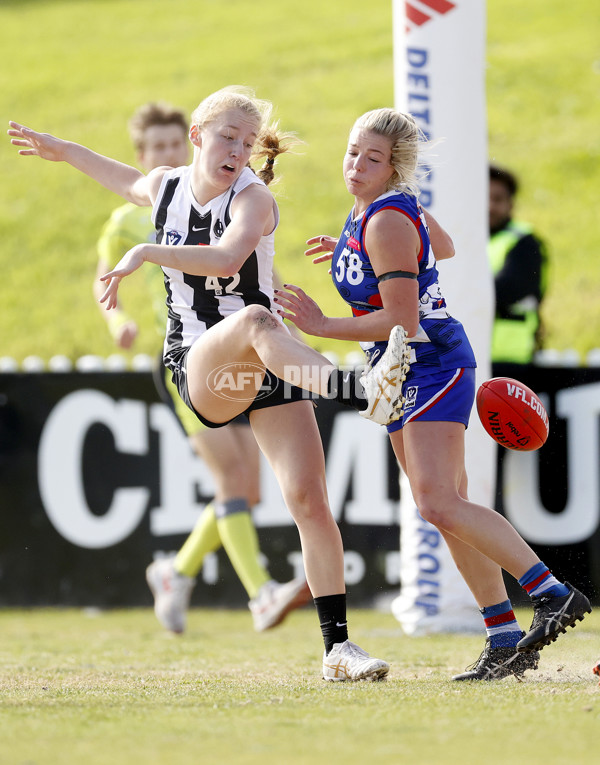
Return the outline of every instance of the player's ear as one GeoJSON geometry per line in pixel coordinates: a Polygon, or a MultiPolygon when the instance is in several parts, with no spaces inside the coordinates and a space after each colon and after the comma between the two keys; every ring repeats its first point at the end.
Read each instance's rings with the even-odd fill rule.
{"type": "Polygon", "coordinates": [[[200,131],[198,125],[193,124],[190,128],[189,134],[189,138],[192,144],[197,147],[200,147],[202,142],[201,137],[200,131]]]}

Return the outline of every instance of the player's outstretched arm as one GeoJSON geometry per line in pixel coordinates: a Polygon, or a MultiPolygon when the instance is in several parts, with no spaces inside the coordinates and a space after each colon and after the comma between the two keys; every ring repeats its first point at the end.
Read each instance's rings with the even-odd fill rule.
{"type": "MultiPolygon", "coordinates": [[[[125,276],[132,271],[121,274],[119,269],[124,267],[125,258],[135,252],[135,257],[145,261],[193,275],[223,277],[231,277],[237,273],[259,244],[261,237],[272,231],[274,226],[273,205],[273,197],[266,187],[253,184],[238,194],[232,206],[231,220],[219,242],[198,247],[197,245],[176,245],[149,243],[140,244],[130,250],[113,272],[102,277],[105,281],[110,275],[125,276]]],[[[158,168],[146,176],[150,182],[157,173],[164,172],[169,168],[158,168]]],[[[132,262],[130,257],[127,261],[127,269],[132,262]]]]}
{"type": "Polygon", "coordinates": [[[65,162],[92,178],[105,187],[137,205],[145,206],[152,204],[151,190],[154,186],[145,175],[135,168],[99,154],[82,145],[61,139],[48,133],[40,133],[11,120],[8,132],[12,144],[19,147],[19,154],[23,156],[37,156],[48,161],[65,162]]]}

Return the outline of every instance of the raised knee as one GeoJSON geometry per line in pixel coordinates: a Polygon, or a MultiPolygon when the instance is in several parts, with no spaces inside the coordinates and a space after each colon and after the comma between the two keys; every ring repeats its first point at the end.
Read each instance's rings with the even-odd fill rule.
{"type": "Polygon", "coordinates": [[[261,333],[265,331],[270,331],[280,329],[282,325],[271,313],[267,308],[259,305],[251,305],[244,308],[244,321],[248,330],[254,333],[261,333]]]}

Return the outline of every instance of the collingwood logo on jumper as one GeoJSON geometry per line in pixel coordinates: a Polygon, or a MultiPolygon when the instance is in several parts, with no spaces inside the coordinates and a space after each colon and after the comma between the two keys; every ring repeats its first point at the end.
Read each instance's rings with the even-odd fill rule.
{"type": "Polygon", "coordinates": [[[415,407],[418,391],[418,386],[412,385],[407,387],[404,393],[405,400],[404,407],[405,410],[415,407]]]}
{"type": "Polygon", "coordinates": [[[214,225],[213,230],[215,237],[219,238],[223,235],[224,231],[224,226],[220,219],[217,219],[217,220],[214,225]]]}
{"type": "Polygon", "coordinates": [[[184,235],[182,233],[172,230],[165,230],[165,243],[168,245],[175,245],[179,244],[182,239],[184,235]]]}

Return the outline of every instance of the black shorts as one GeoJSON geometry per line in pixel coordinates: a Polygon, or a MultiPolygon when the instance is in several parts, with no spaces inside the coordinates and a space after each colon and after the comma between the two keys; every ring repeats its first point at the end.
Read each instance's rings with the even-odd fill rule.
{"type": "MultiPolygon", "coordinates": [[[[192,420],[190,417],[185,415],[186,410],[181,408],[181,404],[174,400],[174,396],[181,396],[177,387],[177,394],[173,389],[173,384],[169,385],[166,375],[172,374],[165,366],[163,360],[162,351],[158,357],[157,362],[152,372],[153,380],[161,401],[169,407],[174,412],[186,431],[187,432],[185,425],[192,420]]],[[[247,414],[243,413],[233,419],[229,424],[237,426],[249,426],[249,420],[247,414]]],[[[195,410],[182,400],[185,405],[189,407],[200,423],[204,424],[202,418],[199,418],[195,410]]]]}
{"type": "Polygon", "coordinates": [[[172,380],[181,398],[186,405],[195,415],[201,423],[210,428],[219,428],[234,422],[238,424],[241,418],[243,420],[247,419],[252,411],[304,400],[313,400],[314,396],[311,392],[289,384],[267,371],[264,376],[260,391],[243,412],[231,420],[219,423],[212,422],[196,411],[191,402],[188,389],[187,378],[187,357],[190,347],[186,347],[170,353],[164,360],[165,365],[172,374],[172,380]]]}

